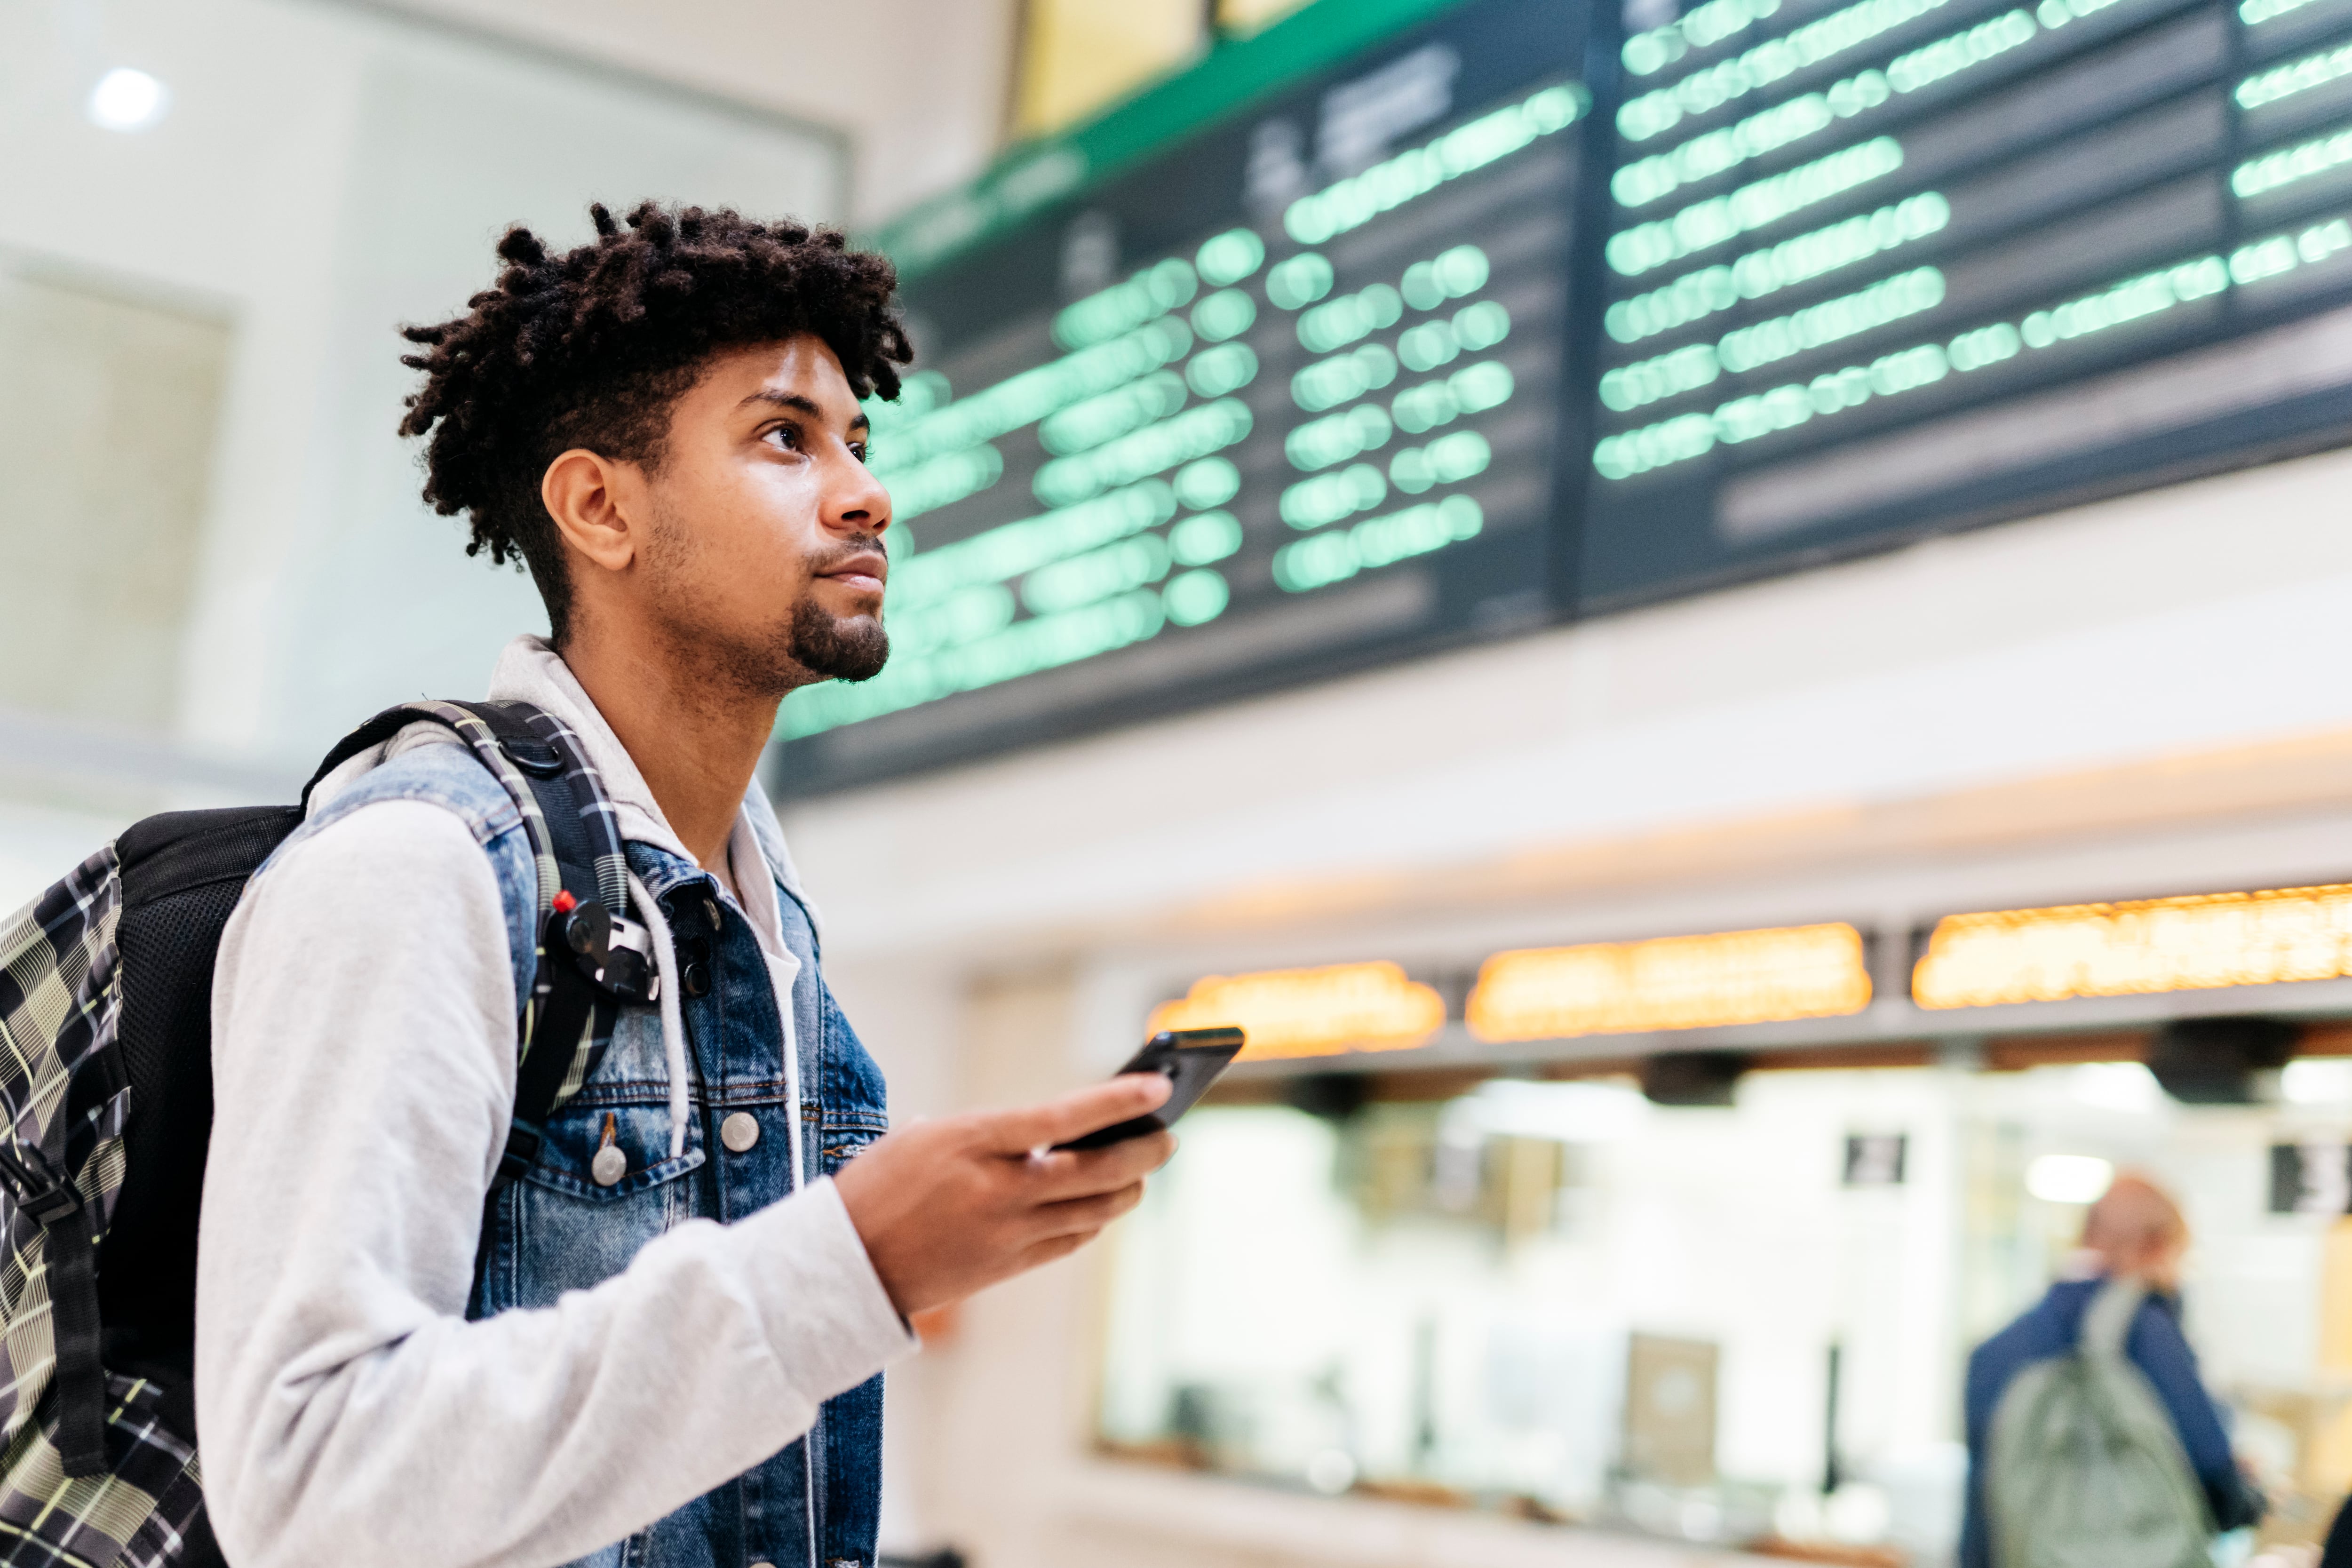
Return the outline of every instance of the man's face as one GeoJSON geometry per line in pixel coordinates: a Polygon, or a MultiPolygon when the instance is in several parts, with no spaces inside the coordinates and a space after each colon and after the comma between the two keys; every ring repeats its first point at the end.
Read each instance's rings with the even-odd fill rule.
{"type": "Polygon", "coordinates": [[[890,519],[890,498],[865,466],[867,425],[834,352],[814,334],[730,351],[715,355],[698,382],[675,403],[662,461],[643,476],[656,515],[645,559],[647,606],[671,637],[706,659],[712,674],[743,689],[777,695],[823,679],[866,679],[882,669],[889,647],[880,616],[887,566],[881,542],[890,519]]]}

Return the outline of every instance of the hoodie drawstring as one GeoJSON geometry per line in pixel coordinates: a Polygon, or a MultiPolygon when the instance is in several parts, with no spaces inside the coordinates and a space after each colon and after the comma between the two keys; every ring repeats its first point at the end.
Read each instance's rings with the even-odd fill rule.
{"type": "Polygon", "coordinates": [[[805,1185],[810,1177],[804,1145],[803,1094],[800,1052],[793,1000],[798,968],[788,971],[783,963],[772,954],[765,954],[782,1026],[787,1097],[790,1104],[788,1129],[789,1152],[793,1172],[793,1188],[796,1191],[805,1185]]]}
{"type": "Polygon", "coordinates": [[[679,1000],[677,963],[673,935],[661,909],[642,880],[633,871],[628,878],[629,895],[653,936],[659,980],[658,1007],[661,1019],[666,1069],[668,1081],[668,1110],[670,1121],[670,1159],[679,1158],[685,1152],[691,1112],[687,1046],[679,1000]]]}

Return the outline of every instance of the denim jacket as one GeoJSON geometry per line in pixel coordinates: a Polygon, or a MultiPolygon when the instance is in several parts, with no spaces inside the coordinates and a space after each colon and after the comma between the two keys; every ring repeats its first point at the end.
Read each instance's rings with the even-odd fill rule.
{"type": "MultiPolygon", "coordinates": [[[[555,1110],[533,1168],[498,1194],[486,1215],[470,1318],[554,1304],[560,1296],[619,1274],[646,1243],[691,1217],[734,1221],[783,1197],[806,1179],[832,1173],[887,1128],[882,1077],[822,981],[814,922],[782,878],[773,879],[785,943],[799,966],[792,989],[803,1024],[779,1015],[767,961],[747,917],[708,872],[663,848],[630,842],[630,868],[658,903],[671,931],[691,1078],[682,1152],[672,1154],[671,1089],[657,1006],[625,1007],[578,1092],[555,1110]],[[608,1184],[595,1181],[592,1163],[608,1142],[625,1155],[625,1173],[608,1184]],[[800,1137],[793,1137],[793,1079],[802,1089],[800,1137]],[[796,1145],[808,1169],[793,1169],[796,1145]]],[[[608,1568],[872,1568],[878,1504],[882,1387],[880,1376],[828,1400],[808,1436],[626,1540],[576,1561],[608,1568]]],[[[489,856],[505,905],[518,997],[529,994],[534,966],[537,878],[519,815],[491,775],[462,746],[432,744],[404,750],[318,811],[288,846],[363,805],[390,799],[426,800],[457,812],[489,856]]],[[[755,819],[764,858],[772,871],[783,856],[755,819]]]]}

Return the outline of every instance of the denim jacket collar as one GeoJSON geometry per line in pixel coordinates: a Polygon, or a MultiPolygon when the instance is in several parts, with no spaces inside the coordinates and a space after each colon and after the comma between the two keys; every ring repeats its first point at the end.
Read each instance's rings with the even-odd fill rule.
{"type": "MultiPolygon", "coordinates": [[[[490,680],[489,700],[530,701],[561,719],[577,733],[616,806],[624,837],[659,848],[681,863],[667,880],[647,885],[657,897],[698,870],[693,858],[671,828],[635,763],[560,655],[540,636],[527,634],[512,638],[501,654],[490,680]]],[[[743,871],[763,862],[770,878],[802,905],[822,941],[822,921],[801,883],[773,810],[756,778],[748,785],[730,846],[746,908],[763,945],[781,952],[782,944],[772,892],[743,871]]]]}

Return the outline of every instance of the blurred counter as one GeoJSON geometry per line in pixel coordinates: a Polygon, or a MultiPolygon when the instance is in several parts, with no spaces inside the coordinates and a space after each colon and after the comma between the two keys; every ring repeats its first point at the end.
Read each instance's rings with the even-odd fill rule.
{"type": "Polygon", "coordinates": [[[1358,1498],[1325,1500],[1223,1480],[1162,1473],[1138,1464],[1092,1459],[1069,1468],[1049,1496],[1073,1564],[1117,1562],[1124,1568],[1197,1568],[1204,1563],[1247,1564],[1254,1568],[1348,1564],[1352,1568],[1539,1568],[1571,1562],[1580,1568],[1720,1568],[1765,1563],[1762,1558],[1602,1531],[1554,1526],[1451,1509],[1358,1498]]]}

